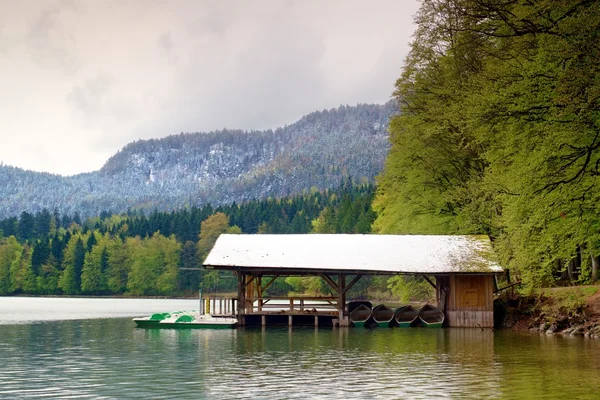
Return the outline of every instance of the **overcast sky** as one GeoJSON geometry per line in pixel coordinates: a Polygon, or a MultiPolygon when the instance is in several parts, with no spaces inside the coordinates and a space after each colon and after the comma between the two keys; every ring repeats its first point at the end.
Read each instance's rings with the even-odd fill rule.
{"type": "Polygon", "coordinates": [[[132,140],[163,137],[181,132],[207,131],[225,128],[258,129],[274,128],[291,123],[307,113],[344,104],[381,103],[389,99],[407,53],[413,30],[412,18],[418,7],[418,0],[260,1],[148,1],[144,0],[48,1],[0,0],[0,162],[27,169],[70,175],[99,169],[110,156],[132,140]]]}

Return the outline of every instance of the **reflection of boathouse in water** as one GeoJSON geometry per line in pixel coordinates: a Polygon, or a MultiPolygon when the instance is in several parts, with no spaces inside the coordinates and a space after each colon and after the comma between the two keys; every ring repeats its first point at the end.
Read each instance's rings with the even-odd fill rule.
{"type": "Polygon", "coordinates": [[[489,239],[483,236],[391,235],[306,234],[302,235],[221,235],[204,263],[205,268],[234,271],[238,277],[236,313],[240,324],[257,325],[278,324],[330,324],[349,325],[348,311],[346,307],[348,291],[365,275],[394,275],[401,274],[422,276],[435,288],[438,306],[446,315],[446,325],[452,327],[493,327],[493,295],[495,284],[494,276],[503,272],[502,268],[495,263],[489,239]],[[319,276],[330,286],[332,295],[315,297],[278,297],[266,295],[266,291],[276,278],[290,276],[319,276]]]}

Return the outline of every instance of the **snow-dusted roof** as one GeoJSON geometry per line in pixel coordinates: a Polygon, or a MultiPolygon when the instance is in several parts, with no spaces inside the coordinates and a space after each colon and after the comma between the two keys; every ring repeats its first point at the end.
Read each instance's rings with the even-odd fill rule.
{"type": "Polygon", "coordinates": [[[502,268],[494,262],[494,256],[489,239],[484,236],[397,235],[319,234],[284,235],[229,235],[225,234],[220,236],[204,263],[205,266],[222,269],[287,272],[300,272],[304,273],[314,271],[335,273],[340,272],[350,274],[354,273],[389,274],[403,273],[412,274],[442,274],[455,273],[490,274],[502,272],[502,268]]]}

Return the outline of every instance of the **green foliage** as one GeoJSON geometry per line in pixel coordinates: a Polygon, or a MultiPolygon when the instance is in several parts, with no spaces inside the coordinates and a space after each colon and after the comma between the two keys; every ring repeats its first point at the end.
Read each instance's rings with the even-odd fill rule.
{"type": "Polygon", "coordinates": [[[111,239],[106,248],[108,254],[107,281],[107,286],[110,293],[124,293],[127,286],[128,268],[126,263],[127,257],[126,250],[121,239],[117,237],[111,239]]]}
{"type": "MultiPolygon", "coordinates": [[[[181,268],[185,268],[194,269],[199,267],[198,261],[196,255],[197,251],[195,242],[191,241],[187,241],[183,244],[180,256],[180,264],[181,268]]],[[[200,287],[199,284],[200,278],[197,271],[189,270],[180,270],[180,278],[178,281],[178,290],[183,291],[190,288],[194,293],[200,287]]]]}
{"type": "Polygon", "coordinates": [[[39,294],[59,294],[60,292],[58,285],[60,274],[59,263],[51,254],[41,267],[40,273],[37,277],[37,285],[39,294]]]}
{"type": "MultiPolygon", "coordinates": [[[[374,215],[370,206],[375,187],[368,185],[356,186],[347,178],[337,190],[317,191],[291,197],[229,205],[213,209],[210,205],[168,213],[154,212],[148,216],[135,214],[111,215],[103,211],[101,216],[82,221],[78,216],[58,215],[57,210],[52,214],[44,211],[34,214],[23,213],[20,219],[12,218],[0,221],[0,227],[7,237],[0,240],[0,294],[28,293],[33,294],[101,295],[106,294],[157,295],[195,294],[200,285],[207,291],[235,291],[236,281],[230,273],[215,273],[208,271],[184,270],[179,268],[198,268],[220,234],[263,233],[309,233],[311,220],[318,218],[324,209],[332,232],[369,232],[374,215]]],[[[304,280],[300,290],[315,293],[327,290],[320,278],[304,280]]],[[[270,286],[269,293],[284,294],[293,289],[281,278],[270,286]]]]}
{"type": "Polygon", "coordinates": [[[503,266],[511,268],[530,288],[552,283],[560,272],[560,266],[579,256],[578,249],[585,248],[585,258],[600,254],[600,220],[596,211],[600,196],[598,181],[600,160],[600,83],[597,64],[600,54],[596,29],[582,28],[600,26],[600,3],[575,1],[500,2],[488,0],[424,0],[415,20],[418,26],[409,56],[395,91],[402,112],[390,124],[392,145],[373,206],[378,215],[373,228],[380,233],[447,234],[486,234],[490,236],[503,266]]]}
{"type": "Polygon", "coordinates": [[[180,261],[180,255],[181,245],[177,241],[174,234],[167,238],[156,233],[153,237],[153,241],[150,242],[150,245],[158,248],[160,252],[160,258],[161,264],[158,271],[158,278],[156,284],[156,291],[159,293],[171,293],[175,292],[177,286],[178,268],[180,261]]]}
{"type": "Polygon", "coordinates": [[[19,258],[23,250],[22,247],[14,236],[11,236],[0,241],[0,295],[6,295],[13,292],[12,283],[14,278],[11,275],[12,264],[19,258]]]}
{"type": "Polygon", "coordinates": [[[318,277],[289,277],[285,278],[285,282],[289,287],[291,292],[299,294],[303,293],[306,294],[311,294],[315,295],[328,293],[329,287],[322,278],[317,276],[318,277]]]}
{"type": "MultiPolygon", "coordinates": [[[[106,246],[107,244],[105,240],[90,247],[90,251],[86,253],[81,276],[81,291],[86,294],[101,293],[105,293],[108,289],[106,273],[108,259],[108,255],[106,246]]],[[[89,238],[96,237],[93,233],[89,238]]],[[[90,242],[88,239],[88,245],[90,242]]]]}
{"type": "Polygon", "coordinates": [[[233,226],[228,227],[224,233],[229,234],[242,234],[242,231],[240,227],[235,225],[233,226]]]}
{"type": "Polygon", "coordinates": [[[275,279],[275,280],[267,289],[266,294],[270,296],[281,296],[286,295],[294,289],[286,282],[286,278],[282,278],[280,277],[275,279]]]}
{"type": "Polygon", "coordinates": [[[32,249],[28,246],[24,246],[21,253],[15,258],[11,264],[10,272],[11,280],[11,292],[16,293],[28,293],[37,294],[37,286],[36,277],[31,266],[31,259],[32,249]]]}
{"type": "Polygon", "coordinates": [[[128,238],[125,244],[127,251],[126,263],[129,271],[127,285],[127,290],[134,295],[142,295],[149,294],[156,278],[156,271],[149,253],[143,243],[139,236],[134,238],[128,238]]]}
{"type": "Polygon", "coordinates": [[[558,288],[551,290],[543,290],[538,292],[537,295],[534,312],[542,317],[542,319],[549,324],[553,324],[564,319],[573,319],[585,315],[583,311],[587,306],[587,299],[598,291],[598,286],[586,286],[588,287],[564,288],[558,288]]]}
{"type": "Polygon", "coordinates": [[[126,262],[129,270],[127,285],[128,291],[134,295],[154,295],[162,293],[173,293],[177,285],[177,269],[180,261],[179,257],[180,245],[173,236],[167,238],[161,235],[157,232],[150,239],[142,240],[138,237],[126,240],[127,256],[126,262]]]}
{"type": "Polygon", "coordinates": [[[419,276],[408,276],[398,275],[388,279],[388,288],[391,290],[392,294],[398,297],[400,301],[405,303],[413,301],[431,301],[435,300],[435,292],[432,286],[421,277],[419,276]]]}
{"type": "Polygon", "coordinates": [[[200,231],[197,251],[199,259],[202,262],[206,257],[220,235],[229,229],[229,219],[222,211],[210,216],[202,222],[200,231]]]}

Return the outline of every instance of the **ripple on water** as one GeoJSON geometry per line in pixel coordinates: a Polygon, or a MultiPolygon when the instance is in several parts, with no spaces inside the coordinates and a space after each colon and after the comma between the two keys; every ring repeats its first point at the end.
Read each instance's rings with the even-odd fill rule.
{"type": "Polygon", "coordinates": [[[449,397],[454,398],[559,398],[563,397],[592,398],[600,384],[600,341],[548,339],[540,336],[475,330],[380,329],[372,331],[357,329],[263,329],[173,331],[135,329],[130,319],[103,319],[84,321],[58,321],[33,324],[0,326],[0,356],[2,360],[0,398],[207,398],[284,398],[289,399],[312,398],[375,398],[380,399],[449,397]]]}

